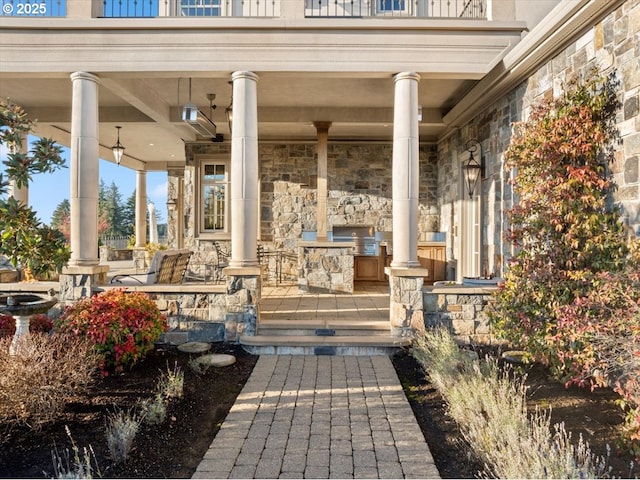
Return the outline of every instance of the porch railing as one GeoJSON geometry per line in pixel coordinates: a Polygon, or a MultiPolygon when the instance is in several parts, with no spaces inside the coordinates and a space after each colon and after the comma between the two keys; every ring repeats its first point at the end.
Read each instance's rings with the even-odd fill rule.
{"type": "MultiPolygon", "coordinates": [[[[100,244],[102,245],[111,247],[115,249],[127,249],[131,240],[129,236],[100,236],[100,244]]],[[[167,243],[167,236],[158,236],[158,243],[163,244],[167,243]]]]}

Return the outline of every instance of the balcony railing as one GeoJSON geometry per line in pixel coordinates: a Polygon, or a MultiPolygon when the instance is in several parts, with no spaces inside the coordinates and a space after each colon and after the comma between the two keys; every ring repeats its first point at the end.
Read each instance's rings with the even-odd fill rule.
{"type": "MultiPolygon", "coordinates": [[[[465,18],[486,19],[486,0],[303,0],[305,9],[305,17],[345,17],[352,18],[376,16],[455,18],[465,18]]],[[[104,0],[104,17],[274,17],[280,17],[280,0],[104,0]]]]}
{"type": "Polygon", "coordinates": [[[276,17],[280,16],[280,0],[275,0],[104,0],[103,17],[110,17],[276,17]]]}
{"type": "MultiPolygon", "coordinates": [[[[304,15],[309,18],[326,17],[332,18],[389,17],[452,18],[463,18],[486,19],[487,0],[300,0],[300,7],[304,6],[304,15]]],[[[102,0],[103,8],[102,16],[112,18],[199,17],[281,17],[280,0],[102,0]]],[[[65,17],[67,13],[66,0],[1,0],[3,16],[46,17],[65,17]]]]}
{"type": "Polygon", "coordinates": [[[449,18],[465,18],[486,19],[486,0],[306,0],[305,17],[342,17],[399,16],[449,18]]]}

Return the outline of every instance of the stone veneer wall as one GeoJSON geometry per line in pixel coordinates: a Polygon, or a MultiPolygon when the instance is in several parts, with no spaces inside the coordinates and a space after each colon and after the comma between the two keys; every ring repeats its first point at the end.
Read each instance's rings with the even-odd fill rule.
{"type": "Polygon", "coordinates": [[[354,258],[350,248],[341,248],[314,246],[299,246],[299,266],[298,285],[301,290],[309,292],[353,293],[354,279],[354,258]]]}
{"type": "Polygon", "coordinates": [[[465,142],[474,137],[481,142],[486,168],[482,191],[483,211],[482,226],[484,267],[491,271],[499,271],[512,254],[511,246],[502,239],[507,225],[503,212],[512,206],[512,194],[502,167],[503,155],[509,145],[512,123],[526,119],[529,106],[538,99],[561,92],[563,83],[577,74],[583,74],[596,64],[605,71],[615,67],[621,82],[623,107],[619,114],[618,122],[622,143],[614,145],[615,158],[611,169],[618,188],[613,198],[621,207],[630,232],[640,235],[640,67],[637,62],[640,55],[640,0],[630,0],[533,73],[528,80],[509,92],[492,106],[438,145],[438,175],[441,230],[448,232],[447,260],[454,259],[459,249],[462,232],[453,219],[460,218],[460,199],[462,195],[460,168],[465,142]]]}
{"type": "MultiPolygon", "coordinates": [[[[279,248],[294,249],[302,231],[316,231],[316,201],[317,155],[315,144],[261,144],[259,148],[261,176],[261,232],[263,239],[272,240],[279,248]]],[[[360,224],[374,225],[379,232],[390,232],[392,228],[391,208],[392,162],[392,144],[334,144],[330,141],[328,147],[328,184],[327,217],[329,230],[333,225],[360,224]]],[[[435,146],[421,146],[420,151],[420,186],[419,232],[423,237],[426,232],[439,231],[439,218],[437,208],[437,187],[436,166],[437,158],[435,146]]]]}
{"type": "MultiPolygon", "coordinates": [[[[298,278],[297,243],[304,231],[316,231],[316,200],[317,156],[316,143],[259,143],[259,158],[261,199],[260,204],[260,240],[270,248],[286,251],[282,267],[283,277],[289,280],[298,278]]],[[[330,138],[328,149],[328,182],[327,217],[329,230],[334,225],[357,224],[372,224],[380,232],[392,232],[392,144],[358,144],[332,143],[330,138]]],[[[182,180],[177,172],[169,171],[168,208],[169,224],[180,215],[178,205],[183,204],[183,214],[186,219],[184,231],[184,247],[195,250],[193,264],[206,263],[213,254],[212,242],[198,238],[195,234],[195,211],[193,203],[196,196],[196,158],[200,155],[219,155],[231,158],[230,145],[225,143],[199,144],[186,144],[186,164],[184,172],[183,198],[179,198],[179,184],[182,180]]],[[[440,225],[437,198],[438,187],[436,146],[423,144],[420,148],[420,189],[418,226],[419,240],[427,240],[426,233],[440,230],[440,225]]],[[[176,232],[174,226],[169,231],[169,244],[174,245],[176,232]]]]}
{"type": "Polygon", "coordinates": [[[423,292],[424,322],[426,328],[445,327],[451,332],[455,339],[462,343],[491,344],[496,343],[496,339],[492,337],[489,320],[485,311],[486,307],[491,300],[491,294],[495,289],[454,286],[445,286],[441,287],[425,288],[423,292]]]}

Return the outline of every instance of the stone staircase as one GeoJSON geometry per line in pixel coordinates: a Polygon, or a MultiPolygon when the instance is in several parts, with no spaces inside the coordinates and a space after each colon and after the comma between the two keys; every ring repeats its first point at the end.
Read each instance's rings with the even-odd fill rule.
{"type": "Polygon", "coordinates": [[[302,319],[293,319],[289,320],[272,320],[259,322],[255,336],[240,335],[240,342],[245,350],[253,354],[262,355],[270,354],[291,355],[390,355],[394,353],[400,348],[409,344],[410,339],[390,336],[389,321],[373,320],[345,319],[328,322],[310,321],[302,319]]]}

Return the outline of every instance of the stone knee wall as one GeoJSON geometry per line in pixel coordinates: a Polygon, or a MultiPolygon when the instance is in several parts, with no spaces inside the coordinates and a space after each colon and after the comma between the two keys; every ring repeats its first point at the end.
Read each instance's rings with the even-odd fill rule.
{"type": "Polygon", "coordinates": [[[426,328],[446,327],[458,341],[465,343],[488,344],[495,344],[498,340],[492,336],[489,320],[485,310],[490,301],[493,289],[453,286],[449,287],[441,287],[425,288],[423,292],[424,314],[424,323],[426,328]]]}

